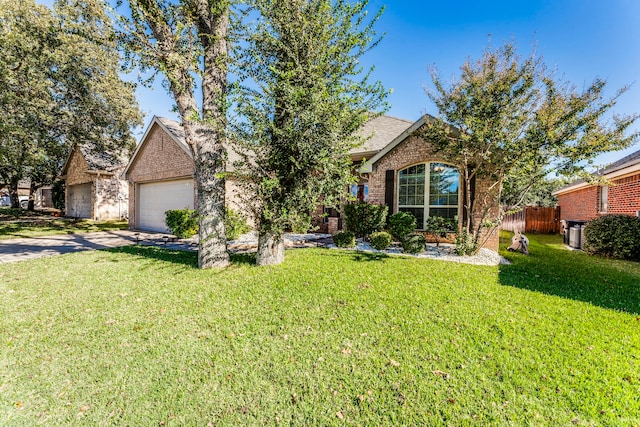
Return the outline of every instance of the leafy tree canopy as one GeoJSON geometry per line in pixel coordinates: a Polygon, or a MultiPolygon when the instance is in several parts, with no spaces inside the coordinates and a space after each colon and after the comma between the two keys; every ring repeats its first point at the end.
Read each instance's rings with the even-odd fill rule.
{"type": "MultiPolygon", "coordinates": [[[[462,228],[474,240],[473,251],[482,245],[481,237],[488,235],[487,231],[498,226],[501,214],[498,208],[505,180],[540,180],[553,170],[566,175],[575,175],[601,153],[625,148],[633,144],[639,135],[628,131],[638,116],[609,116],[618,99],[628,88],[623,87],[610,97],[606,96],[606,80],[596,79],[581,91],[556,76],[535,52],[525,59],[518,54],[515,43],[509,42],[498,48],[487,48],[478,61],[469,60],[462,66],[459,78],[449,85],[445,84],[435,68],[430,69],[434,88],[426,92],[439,111],[439,120],[429,120],[420,134],[460,167],[466,191],[464,206],[466,221],[462,228]],[[482,194],[473,194],[472,184],[476,178],[487,178],[494,184],[482,194]]],[[[526,190],[529,186],[525,185],[520,188],[526,190]]]]}
{"type": "Polygon", "coordinates": [[[73,144],[90,142],[115,154],[133,147],[135,143],[129,129],[141,124],[141,117],[134,94],[134,85],[123,81],[119,76],[119,56],[111,21],[105,11],[105,5],[99,0],[60,0],[55,3],[53,11],[30,0],[0,0],[0,141],[0,179],[11,188],[17,204],[17,182],[26,177],[39,184],[51,183],[60,170],[61,165],[73,144]]]}
{"type": "Polygon", "coordinates": [[[278,263],[283,259],[282,233],[289,228],[299,228],[301,223],[310,226],[310,217],[321,197],[326,205],[337,205],[352,177],[349,150],[364,141],[356,133],[373,114],[369,112],[384,109],[385,90],[379,82],[371,82],[368,73],[360,64],[360,58],[379,41],[373,27],[379,15],[367,21],[367,1],[291,0],[249,0],[245,23],[239,32],[243,39],[237,51],[236,73],[240,81],[235,85],[233,102],[239,117],[234,126],[234,138],[239,144],[239,152],[245,154],[239,168],[250,188],[249,194],[257,194],[254,204],[259,232],[258,264],[278,263]]]}

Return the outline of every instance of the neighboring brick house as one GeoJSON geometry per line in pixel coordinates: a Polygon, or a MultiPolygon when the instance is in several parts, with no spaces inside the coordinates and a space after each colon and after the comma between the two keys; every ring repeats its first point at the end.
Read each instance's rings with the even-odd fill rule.
{"type": "Polygon", "coordinates": [[[88,218],[98,220],[118,220],[127,216],[128,186],[120,177],[122,171],[126,163],[123,159],[103,151],[93,144],[74,145],[62,169],[61,177],[66,183],[65,196],[65,215],[78,218],[88,218]]]}
{"type": "MultiPolygon", "coordinates": [[[[360,169],[368,183],[368,198],[370,202],[388,205],[390,214],[400,211],[411,212],[418,219],[418,229],[424,229],[428,216],[439,216],[459,220],[463,220],[461,179],[457,167],[441,155],[436,153],[432,145],[414,134],[423,126],[428,116],[423,116],[382,148],[360,169]]],[[[476,197],[482,197],[493,183],[486,180],[478,180],[473,183],[473,191],[476,197]]],[[[488,238],[484,247],[498,251],[499,237],[496,229],[488,238]]],[[[489,214],[497,217],[498,205],[489,214]]],[[[473,221],[481,221],[480,216],[473,221]]]]}
{"type": "MultiPolygon", "coordinates": [[[[182,126],[177,121],[154,116],[124,171],[129,188],[129,224],[132,229],[166,232],[165,213],[168,210],[190,208],[196,207],[195,166],[191,152],[187,144],[182,126]]],[[[226,203],[236,209],[239,203],[236,196],[238,188],[233,179],[226,179],[226,203]]]]}
{"type": "Polygon", "coordinates": [[[606,214],[619,214],[640,216],[640,150],[639,150],[615,162],[604,169],[598,171],[598,175],[603,177],[611,182],[607,185],[592,185],[582,179],[552,193],[558,197],[561,220],[578,221],[587,221],[606,214]]]}

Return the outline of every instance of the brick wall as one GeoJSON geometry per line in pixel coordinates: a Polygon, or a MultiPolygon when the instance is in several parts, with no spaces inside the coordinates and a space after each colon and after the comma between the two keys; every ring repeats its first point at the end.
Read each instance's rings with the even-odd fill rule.
{"type": "Polygon", "coordinates": [[[599,212],[600,187],[594,185],[568,193],[558,195],[558,203],[561,208],[561,219],[578,220],[587,221],[604,214],[615,214],[636,215],[636,211],[640,211],[640,174],[635,175],[613,180],[608,189],[608,196],[607,201],[608,207],[607,212],[599,212]]]}
{"type": "Polygon", "coordinates": [[[619,179],[613,181],[608,191],[608,214],[617,214],[634,215],[635,217],[637,211],[640,211],[640,173],[635,175],[619,179]]]}
{"type": "MultiPolygon", "coordinates": [[[[392,214],[398,211],[397,203],[398,197],[398,171],[415,164],[430,162],[434,162],[450,163],[440,155],[434,154],[434,150],[432,145],[422,139],[415,137],[410,137],[398,145],[377,162],[374,166],[373,172],[369,173],[369,201],[373,203],[385,204],[385,174],[387,170],[395,170],[394,201],[394,208],[392,214]]],[[[476,182],[475,193],[477,198],[483,196],[488,190],[492,182],[479,180],[476,182]]],[[[496,230],[489,237],[484,247],[497,251],[499,243],[499,236],[496,230]]],[[[497,216],[497,205],[490,215],[497,216]]],[[[460,197],[460,205],[459,212],[462,213],[462,197],[460,197]]],[[[474,219],[479,222],[479,217],[474,219]]],[[[463,217],[460,213],[459,218],[463,217]]]]}
{"type": "Polygon", "coordinates": [[[594,218],[598,216],[598,186],[591,186],[586,188],[575,191],[565,194],[558,195],[558,204],[561,208],[561,220],[575,220],[586,221],[594,218]]]}

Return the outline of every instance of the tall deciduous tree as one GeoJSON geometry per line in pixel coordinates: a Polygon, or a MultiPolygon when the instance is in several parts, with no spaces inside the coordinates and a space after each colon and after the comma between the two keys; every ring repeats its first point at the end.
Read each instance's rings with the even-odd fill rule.
{"type": "Polygon", "coordinates": [[[229,264],[224,223],[225,183],[225,114],[227,78],[227,41],[229,21],[229,0],[129,0],[131,19],[124,19],[125,29],[122,38],[131,58],[137,58],[136,62],[142,70],[162,73],[174,98],[181,118],[186,140],[195,161],[195,175],[197,190],[197,209],[199,213],[199,268],[223,267],[229,264]],[[201,100],[196,99],[195,89],[199,85],[202,92],[201,100]]]}
{"type": "Polygon", "coordinates": [[[257,265],[277,264],[284,260],[283,232],[289,228],[309,228],[311,215],[322,198],[324,204],[337,206],[352,178],[349,150],[363,141],[356,134],[372,112],[384,106],[385,91],[379,82],[371,82],[359,62],[362,56],[378,42],[373,28],[378,16],[366,22],[367,1],[293,0],[250,0],[249,17],[259,16],[253,25],[245,24],[243,33],[246,43],[240,54],[237,73],[240,80],[235,101],[240,119],[236,124],[236,138],[244,155],[244,166],[237,170],[248,177],[249,187],[248,194],[258,194],[254,200],[259,237],[257,265]]]}
{"type": "MultiPolygon", "coordinates": [[[[519,57],[514,42],[509,42],[497,49],[487,48],[481,58],[474,62],[468,61],[462,66],[460,78],[449,86],[442,81],[435,68],[430,70],[434,89],[426,92],[439,111],[439,120],[430,120],[421,132],[421,136],[433,142],[438,149],[460,166],[466,196],[463,202],[466,220],[462,228],[470,236],[472,252],[482,246],[489,231],[499,225],[502,213],[498,208],[504,180],[528,177],[539,179],[552,170],[571,175],[575,174],[599,154],[628,147],[637,139],[637,133],[627,132],[638,116],[613,116],[610,120],[607,116],[627,87],[622,88],[609,98],[605,97],[606,81],[597,79],[581,91],[556,77],[535,53],[526,58],[519,57]],[[493,183],[483,194],[473,193],[472,184],[476,178],[488,180],[493,183]],[[496,217],[492,212],[500,212],[496,217]]],[[[511,199],[520,199],[512,194],[511,199]]]]}
{"type": "Polygon", "coordinates": [[[55,3],[53,11],[30,0],[0,0],[0,141],[0,177],[11,189],[14,205],[17,206],[17,186],[20,179],[27,178],[38,185],[52,183],[73,143],[91,142],[102,149],[116,154],[135,145],[129,129],[141,124],[141,117],[134,95],[134,86],[122,81],[118,74],[120,59],[111,22],[105,12],[105,5],[99,0],[60,0],[55,3]]]}

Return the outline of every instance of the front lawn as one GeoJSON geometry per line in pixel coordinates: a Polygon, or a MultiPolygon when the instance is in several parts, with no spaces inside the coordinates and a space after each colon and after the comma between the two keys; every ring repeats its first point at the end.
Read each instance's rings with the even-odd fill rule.
{"type": "Polygon", "coordinates": [[[96,221],[83,219],[81,220],[69,218],[59,218],[39,213],[34,213],[19,209],[0,208],[0,240],[16,238],[45,236],[59,234],[68,234],[89,232],[119,230],[128,228],[128,221],[96,221]]]}
{"type": "Polygon", "coordinates": [[[562,249],[557,237],[531,236],[531,257],[511,253],[512,266],[488,267],[324,249],[289,250],[284,265],[257,269],[249,256],[234,256],[235,265],[221,272],[196,270],[196,254],[136,246],[109,251],[89,252],[3,265],[0,285],[0,425],[362,425],[638,425],[640,421],[640,268],[637,264],[597,259],[562,249]]]}

